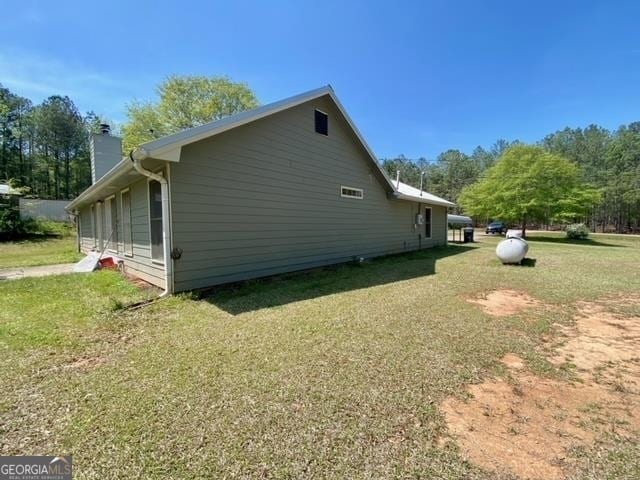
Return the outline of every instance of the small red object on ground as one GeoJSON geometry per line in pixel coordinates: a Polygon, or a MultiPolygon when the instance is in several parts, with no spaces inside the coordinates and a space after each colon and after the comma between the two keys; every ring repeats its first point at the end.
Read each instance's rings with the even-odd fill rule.
{"type": "Polygon", "coordinates": [[[99,260],[100,266],[101,268],[106,269],[117,269],[117,265],[113,257],[106,257],[99,260]]]}

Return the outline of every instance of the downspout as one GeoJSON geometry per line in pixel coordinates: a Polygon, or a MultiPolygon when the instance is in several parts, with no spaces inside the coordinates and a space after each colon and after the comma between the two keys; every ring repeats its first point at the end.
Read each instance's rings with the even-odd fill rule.
{"type": "Polygon", "coordinates": [[[166,278],[166,286],[164,291],[159,297],[164,297],[173,294],[173,262],[171,256],[171,246],[170,244],[171,236],[169,232],[170,226],[168,183],[165,177],[145,169],[142,165],[142,161],[148,158],[148,152],[143,148],[138,148],[131,151],[129,156],[136,171],[145,176],[160,183],[161,187],[162,219],[163,230],[162,234],[163,240],[163,254],[166,278]]]}

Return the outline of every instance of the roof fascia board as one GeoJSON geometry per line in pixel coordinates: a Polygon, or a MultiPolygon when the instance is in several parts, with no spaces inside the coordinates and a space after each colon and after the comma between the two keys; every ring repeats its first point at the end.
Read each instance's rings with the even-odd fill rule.
{"type": "Polygon", "coordinates": [[[153,159],[162,160],[173,162],[179,162],[181,154],[182,146],[173,147],[169,147],[171,148],[156,151],[150,155],[153,159]]]}
{"type": "Polygon", "coordinates": [[[398,199],[417,202],[428,204],[443,206],[448,207],[453,207],[457,206],[454,203],[444,200],[427,199],[427,198],[417,196],[409,195],[397,192],[392,195],[398,199]]]}

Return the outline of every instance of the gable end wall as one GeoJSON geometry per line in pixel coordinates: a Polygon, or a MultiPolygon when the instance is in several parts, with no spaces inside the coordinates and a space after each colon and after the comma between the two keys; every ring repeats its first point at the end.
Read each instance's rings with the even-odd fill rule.
{"type": "Polygon", "coordinates": [[[389,199],[376,171],[356,137],[331,100],[323,97],[193,144],[183,147],[180,163],[173,165],[171,171],[171,191],[174,247],[182,249],[182,257],[174,263],[175,290],[179,291],[347,261],[357,256],[370,257],[446,244],[446,207],[432,206],[432,239],[419,239],[420,232],[424,235],[424,227],[414,228],[415,215],[422,209],[418,203],[389,199]],[[329,136],[314,133],[314,111],[315,107],[329,114],[329,136]],[[364,189],[364,199],[360,200],[340,197],[340,185],[364,189]]]}

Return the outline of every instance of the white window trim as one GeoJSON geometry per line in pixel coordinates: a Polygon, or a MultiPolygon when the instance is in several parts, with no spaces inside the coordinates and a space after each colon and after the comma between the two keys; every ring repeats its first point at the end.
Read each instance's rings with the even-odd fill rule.
{"type": "Polygon", "coordinates": [[[111,231],[107,233],[111,236],[106,238],[106,240],[108,243],[107,251],[118,254],[118,244],[119,240],[117,236],[116,237],[117,241],[114,246],[114,236],[112,232],[117,232],[117,205],[116,196],[114,193],[112,196],[106,197],[104,201],[105,209],[105,227],[107,218],[106,211],[107,202],[109,202],[109,220],[111,231]],[[116,224],[115,226],[111,223],[112,219],[112,208],[115,208],[116,212],[116,224]],[[113,200],[113,203],[110,201],[113,200]]]}
{"type": "Polygon", "coordinates": [[[129,258],[133,258],[133,232],[132,211],[132,200],[130,188],[126,188],[120,191],[120,202],[121,218],[123,227],[122,229],[123,237],[122,241],[123,247],[123,255],[129,258]],[[124,217],[125,219],[122,197],[124,193],[129,193],[129,219],[131,239],[131,253],[127,252],[126,248],[126,244],[124,236],[124,217]]]}
{"type": "Polygon", "coordinates": [[[340,193],[341,197],[346,198],[359,200],[363,200],[364,196],[364,190],[360,188],[353,187],[342,185],[341,185],[340,189],[340,193]],[[358,196],[345,195],[344,192],[345,189],[351,190],[359,192],[362,195],[358,196]]]}
{"type": "MultiPolygon", "coordinates": [[[[149,242],[149,254],[152,264],[162,266],[166,263],[162,260],[153,259],[153,255],[152,251],[153,247],[152,243],[151,224],[151,216],[150,193],[150,183],[153,181],[158,181],[151,178],[147,178],[147,210],[148,216],[147,218],[148,222],[149,242]]],[[[162,169],[161,169],[153,173],[162,174],[162,169]]],[[[163,230],[165,227],[163,224],[163,230]]],[[[164,250],[164,244],[163,247],[164,250]]]]}
{"type": "Polygon", "coordinates": [[[433,231],[433,224],[432,207],[425,207],[425,211],[429,209],[429,236],[426,235],[426,230],[427,220],[426,213],[425,216],[424,220],[425,230],[425,239],[432,239],[433,231]]]}

